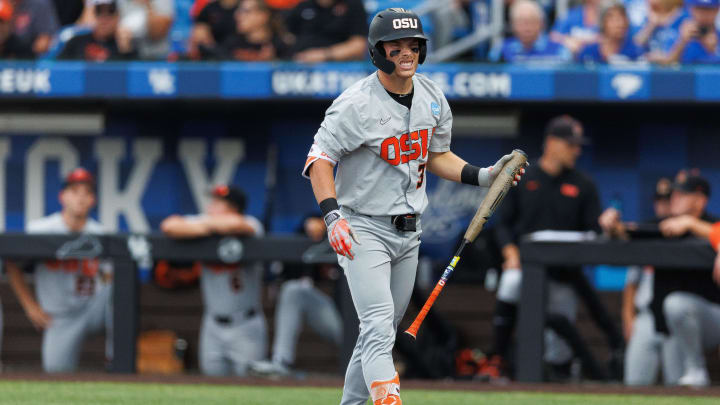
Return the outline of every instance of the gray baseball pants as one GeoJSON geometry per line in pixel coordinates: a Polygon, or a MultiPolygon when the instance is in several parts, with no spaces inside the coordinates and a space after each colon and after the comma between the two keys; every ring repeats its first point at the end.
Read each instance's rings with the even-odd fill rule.
{"type": "Polygon", "coordinates": [[[624,370],[624,381],[626,385],[640,386],[645,385],[651,385],[656,382],[658,371],[662,369],[663,380],[665,385],[674,385],[682,375],[683,370],[681,361],[682,357],[676,339],[657,332],[655,328],[654,316],[650,310],[646,308],[638,313],[633,324],[632,335],[628,343],[625,354],[624,370]]]}
{"type": "Polygon", "coordinates": [[[720,305],[709,301],[695,294],[684,292],[673,292],[666,297],[663,303],[663,307],[667,324],[672,336],[678,340],[682,363],[667,366],[685,370],[699,368],[707,369],[704,353],[705,350],[713,349],[720,345],[720,305]]]}
{"type": "Polygon", "coordinates": [[[370,217],[352,213],[343,208],[343,214],[353,228],[360,240],[360,244],[353,244],[354,261],[339,255],[339,262],[346,275],[354,304],[360,322],[358,338],[346,372],[341,405],[365,405],[369,397],[371,384],[375,381],[385,381],[394,378],[395,370],[392,355],[398,324],[405,313],[414,285],[418,262],[420,227],[420,220],[416,232],[400,232],[392,225],[388,216],[370,217]]]}
{"type": "Polygon", "coordinates": [[[341,345],[343,333],[341,316],[333,300],[314,286],[311,280],[303,279],[285,281],[281,288],[275,314],[275,334],[273,344],[273,362],[289,365],[294,363],[298,336],[302,327],[303,318],[314,331],[337,346],[341,345]]]}
{"type": "Polygon", "coordinates": [[[51,314],[52,320],[48,328],[44,330],[42,344],[42,362],[44,371],[50,373],[71,372],[76,370],[83,342],[89,334],[101,332],[104,328],[106,332],[106,357],[109,361],[112,357],[112,307],[111,303],[112,289],[111,284],[98,283],[98,290],[85,308],[75,312],[66,314],[51,314]]]}
{"type": "Polygon", "coordinates": [[[219,324],[213,315],[205,313],[203,317],[199,341],[199,363],[201,371],[206,375],[219,376],[235,375],[240,376],[246,375],[248,364],[253,361],[257,361],[265,358],[267,349],[267,336],[265,316],[260,312],[249,318],[237,316],[228,324],[219,324]]]}

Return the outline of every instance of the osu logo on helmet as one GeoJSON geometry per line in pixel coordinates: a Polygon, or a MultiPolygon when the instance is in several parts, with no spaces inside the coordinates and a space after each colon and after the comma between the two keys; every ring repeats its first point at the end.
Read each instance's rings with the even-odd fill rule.
{"type": "Polygon", "coordinates": [[[392,20],[392,24],[394,29],[405,29],[410,28],[417,29],[418,25],[417,19],[413,18],[397,18],[399,19],[394,19],[392,20]]]}

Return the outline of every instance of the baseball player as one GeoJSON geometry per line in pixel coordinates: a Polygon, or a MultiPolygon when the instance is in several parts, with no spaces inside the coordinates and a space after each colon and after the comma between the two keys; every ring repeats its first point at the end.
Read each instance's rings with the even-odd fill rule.
{"type": "MultiPolygon", "coordinates": [[[[199,357],[200,369],[204,374],[217,376],[234,375],[245,376],[249,362],[264,359],[267,348],[266,323],[260,300],[260,294],[262,275],[262,265],[258,263],[250,265],[207,263],[202,263],[201,286],[204,305],[204,312],[199,341],[199,357]]],[[[161,230],[172,238],[194,238],[218,234],[229,234],[262,236],[264,232],[262,225],[256,218],[245,214],[246,196],[239,188],[223,185],[212,188],[210,202],[204,215],[196,216],[170,216],[161,223],[161,230]]]]}
{"type": "MultiPolygon", "coordinates": [[[[27,284],[20,266],[13,262],[7,262],[7,270],[10,283],[28,318],[37,329],[43,330],[42,353],[43,369],[47,372],[70,372],[76,370],[83,341],[88,334],[106,329],[106,357],[112,358],[111,307],[111,271],[109,263],[93,259],[52,260],[35,263],[36,299],[27,284]]],[[[84,168],[77,168],[66,177],[59,195],[61,211],[46,217],[31,221],[26,226],[26,233],[47,234],[61,234],[78,233],[99,234],[103,232],[101,225],[88,216],[96,201],[94,177],[84,168]]]]}
{"type": "Polygon", "coordinates": [[[341,405],[365,404],[369,396],[375,404],[401,404],[398,375],[393,364],[392,353],[397,327],[406,309],[415,282],[422,221],[421,216],[427,205],[425,176],[427,171],[449,180],[486,187],[497,177],[499,170],[493,170],[511,159],[510,155],[503,156],[495,165],[485,168],[470,165],[450,151],[452,116],[448,103],[440,88],[423,75],[415,74],[418,64],[424,61],[427,50],[427,40],[417,14],[401,8],[392,8],[378,12],[369,26],[369,53],[377,71],[350,87],[333,102],[316,134],[302,173],[309,178],[326,223],[330,242],[346,275],[360,323],[359,336],[347,369],[341,405]]]}

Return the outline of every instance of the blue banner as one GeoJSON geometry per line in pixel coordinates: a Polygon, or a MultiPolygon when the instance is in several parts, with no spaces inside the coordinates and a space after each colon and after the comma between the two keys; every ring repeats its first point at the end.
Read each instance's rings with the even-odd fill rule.
{"type": "MultiPolygon", "coordinates": [[[[146,62],[91,64],[80,62],[57,62],[15,63],[0,63],[0,97],[53,98],[62,99],[88,96],[112,99],[291,99],[298,98],[331,100],[357,81],[375,70],[373,66],[365,62],[309,65],[289,63],[184,63],[146,62]]],[[[589,68],[574,66],[561,67],[496,65],[465,63],[425,64],[418,69],[438,84],[450,100],[566,101],[571,100],[613,102],[634,101],[689,101],[712,102],[720,100],[720,69],[715,67],[656,68],[647,65],[589,68]]]]}

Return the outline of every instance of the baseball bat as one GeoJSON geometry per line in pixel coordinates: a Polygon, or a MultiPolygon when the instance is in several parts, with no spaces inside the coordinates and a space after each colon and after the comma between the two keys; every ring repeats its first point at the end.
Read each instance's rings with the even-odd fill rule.
{"type": "Polygon", "coordinates": [[[503,166],[500,173],[491,185],[485,197],[478,208],[463,237],[461,244],[422,308],[411,325],[405,332],[415,339],[419,329],[427,314],[447,282],[459,261],[464,248],[473,242],[490,217],[500,204],[511,187],[516,175],[526,166],[527,156],[522,150],[516,149],[512,151],[513,158],[503,166]]]}

